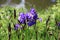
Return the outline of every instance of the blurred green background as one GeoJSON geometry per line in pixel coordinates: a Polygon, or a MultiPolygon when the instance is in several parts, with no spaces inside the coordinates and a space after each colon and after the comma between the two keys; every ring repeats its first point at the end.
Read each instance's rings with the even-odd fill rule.
{"type": "MultiPolygon", "coordinates": [[[[36,24],[37,28],[38,36],[37,35],[38,39],[39,40],[60,40],[60,30],[58,29],[58,25],[57,27],[55,23],[55,19],[56,17],[58,22],[60,22],[60,4],[60,0],[56,0],[56,2],[52,2],[49,0],[26,0],[25,4],[27,9],[27,11],[24,9],[22,8],[18,9],[20,8],[11,7],[7,5],[7,6],[0,7],[0,40],[8,40],[8,34],[9,36],[8,32],[9,34],[8,29],[8,25],[10,22],[11,26],[11,38],[9,39],[13,40],[17,40],[22,40],[22,34],[23,34],[21,30],[19,29],[18,33],[17,33],[16,34],[16,30],[14,30],[14,25],[12,24],[16,24],[18,22],[17,18],[18,20],[19,12],[24,12],[25,13],[30,10],[31,7],[34,7],[36,10],[39,18],[42,18],[42,22],[41,23],[38,19],[37,22],[37,26],[36,24]],[[49,16],[51,16],[50,19],[49,23],[48,24],[46,28],[46,21],[47,20],[49,16]],[[15,20],[14,18],[14,10],[16,10],[16,14],[17,16],[15,20]],[[17,34],[18,36],[19,33],[20,36],[19,39],[18,38],[17,34]],[[47,28],[48,30],[46,33],[47,28]],[[32,6],[30,6],[31,3],[32,6]],[[58,20],[59,20],[59,21],[58,21],[58,20]]],[[[34,24],[33,26],[25,29],[24,32],[24,36],[25,34],[24,40],[36,40],[36,36],[34,28],[34,24]]],[[[10,3],[19,4],[21,0],[12,0],[12,2],[10,3]]],[[[3,4],[7,1],[4,0],[0,0],[0,4],[3,4]]]]}

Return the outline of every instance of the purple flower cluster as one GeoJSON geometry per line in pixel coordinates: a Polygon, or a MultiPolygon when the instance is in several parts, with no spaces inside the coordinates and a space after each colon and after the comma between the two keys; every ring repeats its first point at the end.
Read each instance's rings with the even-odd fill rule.
{"type": "MultiPolygon", "coordinates": [[[[30,11],[25,14],[22,12],[20,13],[18,19],[19,23],[24,24],[26,23],[28,26],[32,26],[32,25],[36,24],[36,20],[38,19],[38,16],[34,8],[33,7],[30,11]]],[[[18,29],[19,25],[20,24],[16,24],[15,27],[15,29],[18,29]]]]}
{"type": "Polygon", "coordinates": [[[32,8],[28,13],[24,14],[25,13],[20,13],[18,19],[21,24],[23,24],[27,23],[29,25],[27,26],[31,26],[35,24],[36,23],[35,20],[37,20],[38,17],[36,12],[34,8],[32,8]],[[26,21],[27,19],[27,22],[26,21]]]}
{"type": "Polygon", "coordinates": [[[34,21],[36,21],[38,17],[36,12],[34,8],[33,7],[30,11],[30,12],[27,13],[26,16],[28,26],[32,26],[33,25],[37,23],[34,21]]]}

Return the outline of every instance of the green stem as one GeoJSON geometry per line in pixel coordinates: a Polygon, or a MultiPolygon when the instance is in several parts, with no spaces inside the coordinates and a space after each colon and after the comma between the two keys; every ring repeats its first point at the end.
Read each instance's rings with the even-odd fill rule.
{"type": "MultiPolygon", "coordinates": [[[[36,40],[38,40],[38,37],[37,32],[38,34],[36,25],[35,23],[35,27],[34,27],[36,35],[36,40]]],[[[36,20],[35,21],[36,23],[36,20]]]]}
{"type": "MultiPolygon", "coordinates": [[[[46,21],[46,26],[45,31],[46,29],[44,36],[45,34],[44,39],[45,40],[45,37],[48,36],[48,33],[47,33],[49,29],[48,27],[47,29],[48,24],[50,20],[50,16],[48,16],[48,19],[46,21]]],[[[49,40],[50,40],[50,39],[49,38],[49,40]]]]}
{"type": "Polygon", "coordinates": [[[11,27],[10,22],[8,28],[8,33],[9,37],[8,40],[10,40],[11,36],[11,27]]]}
{"type": "Polygon", "coordinates": [[[22,32],[22,40],[24,40],[24,32],[26,25],[26,23],[25,23],[22,30],[23,34],[22,32]]]}

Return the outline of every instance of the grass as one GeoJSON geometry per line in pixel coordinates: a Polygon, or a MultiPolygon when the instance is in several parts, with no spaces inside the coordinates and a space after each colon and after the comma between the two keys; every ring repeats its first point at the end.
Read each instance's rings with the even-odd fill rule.
{"type": "MultiPolygon", "coordinates": [[[[44,10],[37,11],[39,18],[42,18],[42,22],[41,23],[38,19],[37,21],[37,25],[36,23],[37,28],[38,36],[37,34],[38,38],[37,36],[38,40],[58,40],[59,37],[57,36],[59,35],[57,26],[55,25],[55,15],[56,17],[57,18],[60,22],[60,18],[58,17],[57,16],[60,16],[60,15],[59,13],[60,13],[60,3],[58,2],[57,4],[52,6],[47,9],[42,9],[44,10]],[[50,22],[49,20],[48,24],[46,28],[46,21],[48,18],[48,16],[52,16],[50,18],[50,22]],[[59,15],[58,15],[56,16],[56,14],[59,14],[59,15]],[[56,7],[56,5],[57,5],[57,6],[56,7]],[[46,31],[47,30],[49,31],[46,31]]],[[[26,11],[25,10],[21,8],[22,9],[18,9],[7,6],[5,7],[0,8],[0,40],[8,40],[8,24],[11,23],[11,40],[17,40],[22,40],[22,34],[23,32],[21,30],[17,30],[20,31],[16,33],[16,30],[14,30],[14,25],[12,24],[16,24],[18,22],[17,19],[20,11],[21,12],[25,12],[26,14],[26,11]],[[17,14],[16,13],[17,16],[15,20],[14,18],[14,14],[13,16],[14,10],[15,9],[17,14]],[[17,37],[18,33],[20,36],[19,38],[21,39],[18,39],[18,35],[17,37]]],[[[25,35],[24,40],[36,40],[36,36],[34,28],[34,24],[33,26],[25,29],[24,31],[24,37],[25,35]]]]}

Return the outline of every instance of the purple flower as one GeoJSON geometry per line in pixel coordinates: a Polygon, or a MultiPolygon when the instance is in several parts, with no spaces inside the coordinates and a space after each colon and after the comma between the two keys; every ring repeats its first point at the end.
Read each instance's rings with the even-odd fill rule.
{"type": "Polygon", "coordinates": [[[35,21],[38,17],[36,12],[34,8],[33,7],[30,11],[30,12],[33,16],[33,18],[35,21]]]}
{"type": "Polygon", "coordinates": [[[18,28],[22,29],[22,26],[18,25],[20,24],[15,24],[14,27],[15,30],[18,30],[18,28]]]}
{"type": "Polygon", "coordinates": [[[60,22],[58,22],[58,26],[60,26],[60,22]]]}
{"type": "Polygon", "coordinates": [[[28,26],[31,26],[35,24],[36,23],[34,19],[32,14],[30,12],[26,14],[26,17],[28,26]]]}
{"type": "Polygon", "coordinates": [[[34,20],[38,19],[37,13],[36,12],[34,8],[33,8],[30,10],[31,11],[27,13],[26,16],[27,19],[30,20],[34,19],[34,20]]]}
{"type": "Polygon", "coordinates": [[[15,24],[14,29],[17,30],[20,25],[19,24],[15,24]]]}
{"type": "Polygon", "coordinates": [[[29,11],[26,15],[26,19],[28,20],[32,20],[33,18],[33,16],[29,11]]]}
{"type": "Polygon", "coordinates": [[[26,19],[25,14],[24,13],[20,13],[18,19],[21,24],[24,24],[26,19]]]}
{"type": "Polygon", "coordinates": [[[35,22],[38,18],[37,14],[34,8],[33,8],[30,10],[31,11],[26,14],[22,13],[19,14],[18,20],[21,24],[25,24],[26,22],[24,21],[28,20],[27,21],[28,26],[31,26],[35,24],[37,22],[35,22]]]}
{"type": "Polygon", "coordinates": [[[32,14],[36,13],[36,10],[33,8],[31,8],[30,11],[32,14]]]}
{"type": "Polygon", "coordinates": [[[25,19],[25,15],[22,11],[19,15],[21,18],[25,19]]]}
{"type": "Polygon", "coordinates": [[[37,14],[34,14],[33,19],[37,20],[38,18],[37,14]]]}
{"type": "Polygon", "coordinates": [[[39,18],[39,21],[42,22],[42,18],[39,18]]]}
{"type": "Polygon", "coordinates": [[[28,24],[28,26],[31,26],[37,23],[34,21],[30,21],[26,24],[28,24]]]}
{"type": "Polygon", "coordinates": [[[28,21],[27,22],[28,26],[31,26],[37,23],[34,21],[38,19],[38,18],[37,14],[34,8],[33,8],[30,10],[31,11],[26,14],[26,18],[28,21]]]}

